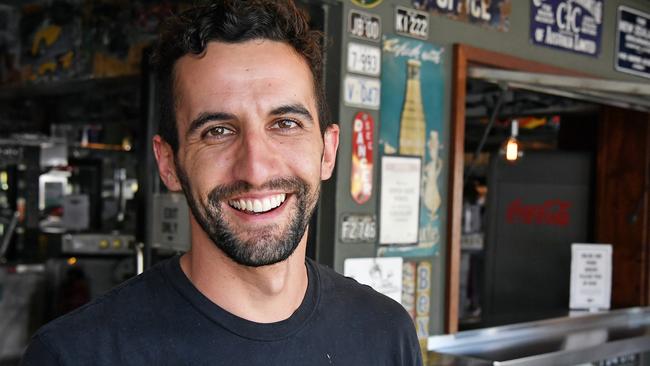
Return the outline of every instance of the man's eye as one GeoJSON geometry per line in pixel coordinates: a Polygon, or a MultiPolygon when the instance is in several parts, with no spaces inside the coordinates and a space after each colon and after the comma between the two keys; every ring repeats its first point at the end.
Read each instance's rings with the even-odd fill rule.
{"type": "Polygon", "coordinates": [[[283,129],[292,129],[300,126],[297,122],[292,120],[286,119],[276,121],[273,125],[272,128],[283,129]]]}
{"type": "Polygon", "coordinates": [[[225,137],[225,136],[233,134],[233,131],[223,126],[218,126],[212,128],[207,131],[206,136],[209,137],[225,137]]]}

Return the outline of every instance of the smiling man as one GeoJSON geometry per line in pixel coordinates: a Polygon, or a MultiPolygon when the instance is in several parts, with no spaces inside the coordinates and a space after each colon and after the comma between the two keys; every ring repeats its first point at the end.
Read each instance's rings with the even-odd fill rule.
{"type": "Polygon", "coordinates": [[[291,2],[227,0],[194,8],[166,22],[154,56],[159,78],[162,111],[160,134],[154,137],[154,150],[161,179],[170,191],[183,191],[190,207],[191,251],[158,265],[88,305],[45,326],[34,337],[22,362],[28,365],[421,365],[420,351],[412,321],[400,304],[305,258],[308,225],[319,197],[320,183],[332,175],[339,139],[339,127],[328,122],[321,83],[321,34],[309,30],[305,15],[291,2]]]}

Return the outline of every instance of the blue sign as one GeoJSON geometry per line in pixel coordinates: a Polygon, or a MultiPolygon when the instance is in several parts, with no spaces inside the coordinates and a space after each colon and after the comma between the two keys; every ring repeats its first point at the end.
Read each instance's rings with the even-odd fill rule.
{"type": "Polygon", "coordinates": [[[535,44],[596,57],[600,51],[603,15],[603,0],[531,0],[531,6],[530,39],[535,44]]]}
{"type": "Polygon", "coordinates": [[[616,70],[648,78],[650,78],[650,15],[621,5],[618,9],[617,36],[617,43],[615,61],[615,66],[616,70]]]}

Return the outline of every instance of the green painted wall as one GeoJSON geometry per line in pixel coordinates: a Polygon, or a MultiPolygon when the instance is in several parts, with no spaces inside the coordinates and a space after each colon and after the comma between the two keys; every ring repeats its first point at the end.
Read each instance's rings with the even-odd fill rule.
{"type": "MultiPolygon", "coordinates": [[[[501,32],[496,30],[449,19],[444,16],[431,14],[428,42],[445,48],[443,64],[446,71],[445,76],[446,93],[444,119],[447,123],[441,142],[448,150],[449,146],[449,126],[452,61],[452,46],[458,42],[506,54],[588,73],[598,77],[650,83],[650,80],[614,71],[614,60],[616,12],[619,5],[625,5],[645,12],[650,13],[650,1],[632,0],[605,0],[601,45],[601,51],[598,57],[585,56],[534,45],[529,40],[530,0],[512,0],[509,32],[501,32]]],[[[359,108],[348,107],[341,102],[338,106],[338,113],[340,118],[341,136],[336,185],[336,238],[334,257],[334,266],[337,271],[343,272],[343,260],[352,257],[371,257],[376,255],[377,244],[344,244],[340,242],[340,225],[343,214],[362,213],[378,215],[377,206],[379,157],[375,148],[374,188],[373,198],[365,205],[357,205],[350,196],[351,142],[352,121],[359,108]]],[[[343,42],[331,47],[339,47],[343,58],[341,62],[341,79],[347,74],[346,65],[346,48],[349,41],[372,44],[349,37],[347,30],[347,18],[351,8],[378,15],[382,18],[383,34],[394,34],[394,14],[396,5],[411,7],[411,1],[385,0],[373,8],[363,8],[356,5],[350,0],[340,2],[343,6],[343,42]]],[[[445,248],[447,234],[443,232],[441,238],[441,247],[438,255],[432,258],[433,267],[432,280],[430,333],[433,334],[442,333],[444,328],[444,274],[446,253],[445,248]]],[[[444,156],[446,163],[439,181],[448,182],[448,156],[444,156]]],[[[442,212],[446,212],[448,196],[446,190],[441,191],[443,202],[442,212]]],[[[380,124],[379,111],[369,111],[375,120],[375,129],[380,124]]],[[[378,135],[377,129],[375,133],[375,141],[378,135]]],[[[444,221],[442,227],[447,227],[444,221]]]]}

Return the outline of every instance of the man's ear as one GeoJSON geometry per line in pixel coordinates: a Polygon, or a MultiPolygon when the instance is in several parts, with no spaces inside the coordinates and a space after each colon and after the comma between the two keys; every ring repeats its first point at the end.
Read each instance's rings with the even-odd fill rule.
{"type": "Polygon", "coordinates": [[[321,164],[321,180],[326,180],[330,178],[332,174],[335,165],[337,152],[339,143],[339,126],[336,124],[330,124],[326,129],[323,137],[324,143],[324,147],[322,159],[321,164]]]}
{"type": "Polygon", "coordinates": [[[153,138],[153,148],[158,167],[158,171],[161,179],[169,191],[176,192],[182,189],[178,178],[176,174],[175,161],[175,155],[170,145],[159,135],[155,135],[153,138]]]}

